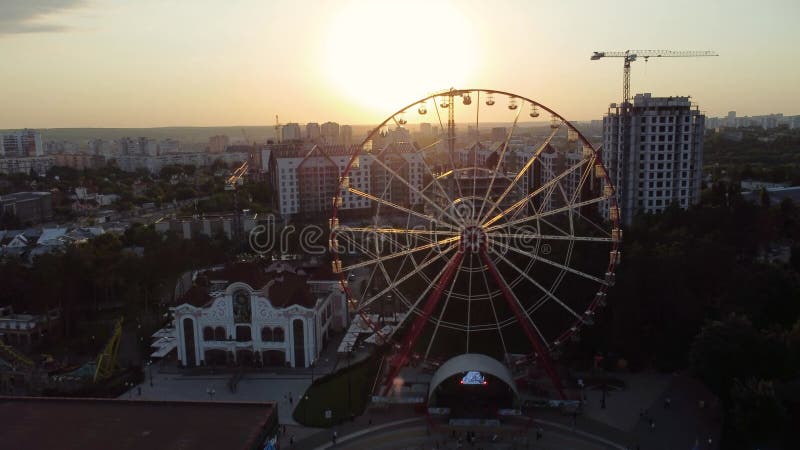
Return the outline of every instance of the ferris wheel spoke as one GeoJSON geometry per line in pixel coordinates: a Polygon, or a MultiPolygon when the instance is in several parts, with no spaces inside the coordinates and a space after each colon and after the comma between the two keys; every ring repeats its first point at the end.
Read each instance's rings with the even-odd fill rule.
{"type": "MultiPolygon", "coordinates": [[[[369,306],[378,299],[398,288],[403,283],[417,275],[421,274],[423,270],[438,260],[444,257],[448,253],[457,248],[457,245],[451,245],[435,256],[425,261],[421,264],[413,271],[406,274],[376,294],[360,303],[357,309],[359,311],[365,310],[369,306]]],[[[435,278],[428,283],[428,289],[442,273],[440,271],[435,278]]]]}
{"type": "MultiPolygon", "coordinates": [[[[411,265],[415,268],[415,272],[420,274],[421,278],[423,278],[425,282],[430,282],[427,275],[423,272],[416,270],[418,267],[417,260],[412,253],[403,257],[399,267],[402,268],[410,259],[411,265]]],[[[401,276],[402,270],[398,270],[393,276],[387,272],[383,264],[378,264],[381,268],[381,270],[387,283],[392,284],[397,278],[401,276]]],[[[402,249],[409,249],[411,245],[402,243],[395,238],[396,235],[389,235],[384,237],[392,242],[390,243],[402,249]]],[[[432,253],[437,253],[437,247],[432,247],[422,259],[423,262],[428,260],[432,253]]],[[[430,243],[435,241],[426,238],[422,238],[430,243]]]]}
{"type": "MultiPolygon", "coordinates": [[[[505,341],[502,330],[501,321],[497,313],[493,298],[495,296],[495,292],[491,288],[485,270],[481,270],[481,274],[488,297],[487,301],[489,303],[499,336],[501,344],[503,348],[504,354],[508,354],[508,350],[505,341]]],[[[479,261],[482,265],[482,267],[485,267],[485,263],[479,259],[479,261]]],[[[505,321],[507,322],[514,319],[509,319],[505,321]]]]}
{"type": "Polygon", "coordinates": [[[335,230],[338,232],[350,232],[357,233],[374,234],[378,235],[385,234],[393,235],[396,234],[419,235],[423,236],[428,235],[432,235],[453,236],[461,234],[455,231],[437,231],[425,229],[391,228],[393,227],[356,227],[340,226],[335,230]]]}
{"type": "MultiPolygon", "coordinates": [[[[492,176],[487,190],[481,203],[481,207],[477,216],[478,217],[483,217],[484,207],[487,202],[495,181],[497,173],[505,159],[505,154],[508,147],[508,144],[517,126],[520,115],[524,105],[520,105],[517,110],[512,126],[507,135],[502,145],[502,150],[498,156],[497,163],[494,170],[492,172],[492,176]]],[[[491,213],[492,209],[490,208],[487,214],[491,213]]]]}
{"type": "MultiPolygon", "coordinates": [[[[468,300],[467,302],[466,337],[466,353],[469,353],[469,346],[471,319],[471,301],[468,300]]],[[[471,269],[468,273],[468,291],[467,295],[471,300],[473,289],[473,272],[471,269]]],[[[474,254],[470,252],[470,257],[469,266],[470,268],[474,267],[473,258],[474,260],[474,254]]],[[[480,104],[479,97],[478,98],[478,105],[480,104]]]]}
{"type": "Polygon", "coordinates": [[[529,169],[539,157],[541,153],[545,150],[553,138],[560,129],[563,124],[563,120],[557,127],[553,128],[549,135],[526,162],[524,166],[519,170],[517,174],[509,185],[497,199],[498,200],[492,202],[492,207],[487,211],[486,216],[481,217],[481,222],[486,221],[487,217],[492,211],[498,207],[509,193],[524,176],[529,169]]]}
{"type": "Polygon", "coordinates": [[[611,237],[593,237],[587,236],[565,235],[554,235],[534,233],[490,233],[490,237],[508,238],[517,239],[532,239],[555,240],[575,241],[596,242],[612,242],[611,237]]]}
{"type": "Polygon", "coordinates": [[[460,240],[459,236],[444,239],[428,244],[422,245],[417,247],[383,256],[378,257],[374,259],[358,263],[342,268],[343,273],[362,267],[366,267],[374,264],[379,263],[420,251],[431,249],[446,244],[460,240]]]}
{"type": "MultiPolygon", "coordinates": [[[[480,98],[480,91],[476,91],[476,109],[475,124],[476,136],[475,143],[473,147],[473,158],[472,165],[473,175],[477,175],[477,155],[480,148],[480,124],[479,120],[480,114],[480,107],[481,103],[480,98]]],[[[477,183],[474,179],[472,183],[472,198],[476,198],[476,187],[477,183]]]]}
{"type": "Polygon", "coordinates": [[[594,168],[594,165],[587,165],[587,167],[584,171],[581,176],[581,180],[579,181],[578,185],[573,193],[572,198],[568,203],[575,203],[579,198],[586,182],[589,178],[593,168],[594,168]]]}
{"type": "MultiPolygon", "coordinates": [[[[445,129],[446,129],[443,123],[438,104],[437,99],[437,97],[433,97],[434,111],[435,109],[440,128],[439,128],[443,133],[445,129]]],[[[443,141],[440,138],[439,142],[443,141]]]]}
{"type": "Polygon", "coordinates": [[[433,333],[428,343],[424,357],[426,361],[433,344],[445,313],[449,304],[452,294],[457,282],[463,262],[463,256],[459,261],[454,274],[450,283],[450,287],[446,295],[444,304],[436,322],[433,333]]]}
{"type": "Polygon", "coordinates": [[[577,319],[581,321],[586,320],[555,295],[551,291],[540,284],[527,273],[512,262],[503,256],[501,252],[490,249],[497,256],[506,264],[516,271],[528,281],[541,291],[548,298],[555,302],[577,319]]]}
{"type": "Polygon", "coordinates": [[[594,204],[598,203],[607,199],[606,197],[599,197],[568,205],[538,214],[538,218],[546,217],[577,209],[594,204]]]}
{"type": "MultiPolygon", "coordinates": [[[[446,200],[448,205],[454,204],[454,201],[446,189],[442,185],[439,180],[440,180],[441,175],[437,176],[433,171],[426,161],[424,157],[422,157],[422,163],[425,167],[426,170],[432,181],[429,183],[423,191],[427,190],[427,187],[431,185],[431,184],[435,184],[446,200]]],[[[454,217],[448,216],[452,219],[454,217]]]]}
{"type": "Polygon", "coordinates": [[[429,198],[423,193],[395,171],[385,164],[378,158],[373,158],[374,162],[381,166],[385,170],[391,174],[395,178],[405,185],[408,189],[416,194],[428,204],[439,212],[444,216],[448,217],[455,224],[459,223],[458,219],[450,214],[429,198]]]}
{"type": "Polygon", "coordinates": [[[413,215],[434,224],[441,225],[454,230],[457,229],[448,223],[438,220],[432,216],[426,215],[389,201],[351,187],[347,191],[354,194],[373,201],[377,203],[385,205],[402,212],[413,215]]]}
{"type": "Polygon", "coordinates": [[[541,332],[531,316],[524,313],[524,307],[510,287],[503,278],[487,253],[484,250],[481,254],[490,273],[493,277],[501,290],[518,321],[523,327],[529,340],[538,353],[543,353],[539,345],[543,344],[545,349],[549,351],[549,344],[547,340],[541,332]],[[531,333],[531,329],[538,335],[539,339],[531,333]]]}
{"type": "Polygon", "coordinates": [[[578,214],[583,222],[586,222],[591,225],[600,232],[607,236],[611,236],[611,234],[605,229],[600,225],[595,222],[578,211],[578,214]]]}
{"type": "Polygon", "coordinates": [[[495,241],[495,244],[519,254],[536,260],[560,269],[574,274],[603,285],[608,285],[608,281],[573,268],[542,257],[538,255],[523,251],[513,246],[508,245],[500,241],[495,241]]]}
{"type": "Polygon", "coordinates": [[[580,162],[567,169],[567,170],[543,184],[537,189],[507,208],[482,225],[487,231],[491,229],[490,226],[507,215],[509,213],[516,210],[541,193],[568,175],[588,162],[588,160],[581,160],[580,162]]]}

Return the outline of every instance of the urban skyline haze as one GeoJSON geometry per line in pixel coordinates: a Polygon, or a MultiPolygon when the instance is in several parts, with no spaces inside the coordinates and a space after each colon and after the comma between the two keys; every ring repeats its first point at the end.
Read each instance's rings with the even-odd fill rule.
{"type": "Polygon", "coordinates": [[[223,2],[76,0],[4,1],[0,21],[0,54],[5,62],[0,78],[5,93],[0,128],[214,126],[272,124],[277,113],[282,122],[310,122],[332,117],[341,123],[374,124],[414,100],[449,87],[498,89],[523,95],[549,105],[571,120],[599,119],[610,104],[621,99],[621,59],[590,61],[591,52],[633,49],[715,50],[720,57],[667,59],[634,62],[632,72],[632,92],[652,92],[655,96],[688,95],[710,116],[724,116],[729,109],[745,116],[774,113],[798,114],[800,68],[796,20],[800,15],[800,4],[790,0],[773,0],[760,3],[737,1],[616,2],[612,5],[583,1],[426,2],[371,2],[360,0],[341,2],[238,1],[223,2]]]}

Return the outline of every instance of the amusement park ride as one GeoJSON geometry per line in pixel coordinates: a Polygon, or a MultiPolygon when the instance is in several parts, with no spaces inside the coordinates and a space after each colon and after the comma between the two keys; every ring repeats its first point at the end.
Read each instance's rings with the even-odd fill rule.
{"type": "Polygon", "coordinates": [[[619,226],[619,208],[601,153],[569,122],[543,103],[511,93],[487,89],[452,89],[428,96],[397,111],[373,130],[354,153],[343,174],[332,207],[330,245],[336,272],[350,307],[384,342],[391,342],[391,353],[381,377],[381,397],[399,396],[405,366],[433,365],[459,353],[486,353],[510,366],[548,377],[557,398],[568,399],[568,395],[553,360],[567,342],[579,339],[581,327],[594,324],[595,309],[604,306],[607,288],[613,286],[623,236],[619,226]],[[427,116],[442,127],[443,133],[427,146],[409,145],[409,143],[393,142],[383,147],[374,144],[392,136],[389,126],[404,130],[409,115],[427,116]],[[385,162],[404,143],[405,150],[419,154],[420,166],[396,167],[385,162]],[[396,326],[384,326],[379,317],[387,298],[399,300],[401,321],[396,326]],[[386,176],[387,183],[359,184],[359,159],[372,161],[372,177],[386,176]],[[372,216],[366,220],[343,205],[344,196],[369,201],[372,216]],[[498,123],[509,124],[503,141],[485,145],[480,136],[498,123]],[[543,136],[533,136],[530,122],[542,114],[550,115],[543,136]],[[473,133],[457,133],[457,123],[468,123],[473,133]]]}
{"type": "Polygon", "coordinates": [[[123,319],[121,318],[116,321],[111,335],[101,351],[94,360],[77,367],[60,367],[53,359],[51,355],[44,355],[39,364],[30,358],[18,352],[12,347],[0,341],[0,355],[15,366],[15,367],[29,382],[34,381],[32,385],[58,390],[64,383],[69,384],[74,388],[101,384],[110,379],[116,374],[119,367],[117,362],[122,330],[123,319]]]}

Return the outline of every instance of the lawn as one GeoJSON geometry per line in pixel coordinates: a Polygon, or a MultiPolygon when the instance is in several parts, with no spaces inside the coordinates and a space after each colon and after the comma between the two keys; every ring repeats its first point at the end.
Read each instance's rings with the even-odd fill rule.
{"type": "Polygon", "coordinates": [[[317,427],[328,427],[349,419],[351,414],[357,416],[363,413],[370,398],[370,391],[373,385],[380,361],[380,355],[374,355],[368,359],[349,368],[331,375],[316,380],[299,401],[298,405],[293,414],[294,419],[303,425],[317,427]],[[326,418],[325,411],[331,410],[330,418],[326,418]],[[348,391],[351,395],[348,402],[348,391]]]}

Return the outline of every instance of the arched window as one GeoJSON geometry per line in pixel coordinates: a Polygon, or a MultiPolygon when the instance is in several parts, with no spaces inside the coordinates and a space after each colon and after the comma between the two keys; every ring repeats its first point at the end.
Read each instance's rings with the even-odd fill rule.
{"type": "Polygon", "coordinates": [[[208,326],[205,326],[203,330],[203,340],[205,341],[209,341],[214,340],[214,331],[212,327],[208,326]]]}
{"type": "Polygon", "coordinates": [[[252,340],[251,334],[251,330],[250,326],[244,325],[240,325],[236,327],[236,342],[246,342],[252,340]]]}
{"type": "Polygon", "coordinates": [[[273,331],[273,335],[274,341],[279,342],[284,342],[284,331],[281,327],[276,327],[273,331]]]}
{"type": "Polygon", "coordinates": [[[214,340],[219,341],[225,341],[226,339],[226,333],[225,328],[220,326],[221,327],[216,327],[214,331],[214,340]]]}
{"type": "Polygon", "coordinates": [[[267,327],[263,327],[261,331],[261,338],[262,342],[269,342],[273,340],[273,332],[271,328],[267,327]]]}

